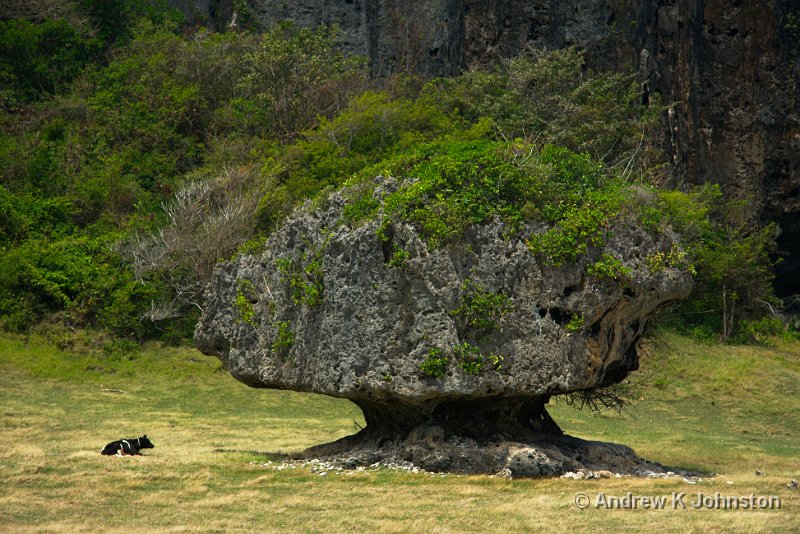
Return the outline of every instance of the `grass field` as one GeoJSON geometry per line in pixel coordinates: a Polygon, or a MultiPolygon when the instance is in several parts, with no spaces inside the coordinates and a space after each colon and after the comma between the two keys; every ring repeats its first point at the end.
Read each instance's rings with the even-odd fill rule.
{"type": "Polygon", "coordinates": [[[706,473],[695,486],[680,479],[510,480],[493,477],[417,474],[382,469],[321,475],[306,468],[275,470],[264,465],[289,453],[354,432],[354,421],[363,424],[359,411],[347,401],[290,392],[250,389],[229,377],[216,360],[187,349],[147,347],[133,358],[67,354],[40,340],[0,337],[0,532],[235,532],[240,531],[375,532],[800,532],[800,492],[787,488],[788,480],[800,478],[800,343],[777,342],[763,347],[704,345],[674,334],[662,333],[656,349],[650,350],[635,378],[636,401],[626,413],[597,416],[557,403],[550,411],[566,432],[580,437],[625,443],[650,460],[706,473]],[[779,496],[780,510],[693,510],[691,504],[698,492],[731,496],[779,496]],[[627,494],[668,498],[666,510],[607,510],[594,507],[600,494],[623,497],[627,494]],[[140,457],[103,457],[98,452],[108,441],[147,433],[157,446],[140,457]],[[672,492],[685,492],[687,509],[671,507],[672,492]],[[584,492],[590,499],[589,509],[576,508],[575,495],[584,492]]]}

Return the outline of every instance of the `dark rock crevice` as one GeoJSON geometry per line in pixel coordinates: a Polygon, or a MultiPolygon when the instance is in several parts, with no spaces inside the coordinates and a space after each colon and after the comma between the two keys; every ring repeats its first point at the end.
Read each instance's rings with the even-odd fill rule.
{"type": "Polygon", "coordinates": [[[500,435],[523,438],[533,432],[551,435],[562,435],[562,431],[548,413],[545,406],[549,400],[548,396],[536,397],[491,397],[457,400],[432,400],[426,403],[394,401],[389,403],[360,398],[351,400],[362,410],[366,423],[363,437],[385,436],[390,437],[407,437],[416,427],[433,426],[440,428],[448,435],[457,435],[470,438],[480,442],[488,441],[500,435]]]}

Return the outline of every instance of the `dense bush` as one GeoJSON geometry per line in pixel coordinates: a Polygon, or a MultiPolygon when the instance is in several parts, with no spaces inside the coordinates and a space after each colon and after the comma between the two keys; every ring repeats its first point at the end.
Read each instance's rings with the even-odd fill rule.
{"type": "Polygon", "coordinates": [[[658,195],[658,208],[661,213],[666,213],[671,224],[682,237],[687,260],[693,265],[696,287],[691,298],[676,311],[676,319],[701,335],[705,332],[717,332],[724,340],[733,335],[741,321],[748,322],[770,311],[774,299],[771,286],[773,261],[769,259],[774,243],[775,230],[772,225],[760,228],[752,226],[741,212],[742,203],[724,201],[718,185],[711,185],[698,188],[688,194],[672,191],[661,191],[658,195]]]}
{"type": "Polygon", "coordinates": [[[64,310],[70,323],[76,325],[91,323],[110,330],[114,335],[142,338],[150,333],[138,320],[137,309],[152,299],[152,289],[135,282],[131,273],[121,267],[121,258],[113,251],[113,233],[99,237],[77,236],[50,241],[45,239],[30,240],[6,253],[0,259],[0,313],[5,328],[16,331],[27,330],[34,321],[46,313],[64,310]]]}
{"type": "Polygon", "coordinates": [[[0,280],[0,314],[5,328],[24,331],[41,318],[60,310],[75,325],[95,325],[121,335],[142,338],[163,331],[191,333],[185,326],[186,317],[196,317],[200,289],[216,261],[227,256],[253,233],[250,218],[263,189],[257,172],[252,172],[255,147],[284,142],[341,108],[363,83],[359,62],[345,57],[335,46],[336,29],[312,31],[283,26],[263,35],[198,33],[182,37],[167,10],[159,11],[154,3],[123,0],[102,3],[87,0],[52,10],[36,5],[22,14],[32,20],[12,19],[0,22],[0,75],[4,111],[0,116],[0,242],[3,270],[0,280]],[[54,20],[37,16],[38,12],[70,16],[54,20]],[[143,237],[160,227],[154,238],[143,237]]]}
{"type": "Polygon", "coordinates": [[[0,108],[12,109],[37,99],[42,94],[55,94],[64,90],[79,75],[83,68],[99,54],[101,47],[100,41],[94,38],[82,36],[65,21],[47,20],[39,24],[35,24],[26,20],[13,19],[5,21],[0,20],[0,108]]]}
{"type": "Polygon", "coordinates": [[[599,73],[587,70],[582,53],[574,48],[549,52],[533,49],[507,62],[493,72],[474,71],[453,79],[440,80],[426,88],[445,108],[451,109],[474,122],[483,117],[491,118],[499,135],[507,140],[522,138],[540,145],[551,143],[588,156],[613,168],[626,178],[634,172],[644,173],[653,162],[646,155],[646,141],[663,110],[659,105],[642,106],[639,85],[632,76],[615,73],[599,73]]]}
{"type": "Polygon", "coordinates": [[[70,85],[87,66],[105,61],[105,53],[114,43],[125,43],[131,36],[137,20],[145,19],[158,24],[174,24],[179,20],[177,12],[170,11],[163,0],[78,0],[58,2],[45,0],[31,0],[27,2],[11,2],[0,8],[0,109],[13,110],[44,97],[69,92],[70,85]]]}

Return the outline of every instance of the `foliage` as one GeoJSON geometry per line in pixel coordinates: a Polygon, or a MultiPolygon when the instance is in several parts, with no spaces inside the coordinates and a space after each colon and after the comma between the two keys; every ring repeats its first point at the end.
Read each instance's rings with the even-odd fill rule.
{"type": "Polygon", "coordinates": [[[286,321],[280,321],[275,323],[277,330],[275,339],[272,345],[272,353],[285,354],[292,348],[295,339],[295,335],[291,328],[290,323],[286,321]]]}
{"type": "MultiPolygon", "coordinates": [[[[769,257],[774,244],[775,231],[772,226],[758,227],[751,224],[742,212],[742,203],[723,200],[719,186],[711,185],[698,188],[688,194],[671,191],[659,192],[657,205],[683,239],[686,257],[665,258],[666,262],[675,261],[689,264],[695,273],[696,286],[691,298],[676,311],[677,315],[689,328],[699,332],[710,330],[720,333],[724,340],[733,335],[740,321],[753,319],[767,311],[774,298],[771,287],[773,260],[769,257]]],[[[651,264],[657,259],[648,260],[651,264]]]]}
{"type": "Polygon", "coordinates": [[[406,250],[405,250],[395,243],[392,247],[391,256],[387,264],[388,266],[397,268],[401,268],[405,266],[407,261],[410,257],[410,253],[406,250]]]}
{"type": "Polygon", "coordinates": [[[298,305],[303,304],[313,307],[322,303],[324,288],[324,272],[322,268],[322,254],[324,250],[324,245],[314,250],[306,250],[297,258],[278,258],[275,263],[278,270],[282,275],[282,279],[289,287],[292,294],[293,302],[298,305]]]}
{"type": "Polygon", "coordinates": [[[567,211],[581,204],[586,195],[591,195],[608,184],[607,172],[603,164],[591,158],[585,154],[576,153],[564,147],[547,144],[541,150],[538,155],[538,163],[548,165],[547,181],[543,185],[539,192],[542,197],[540,204],[541,215],[548,221],[556,222],[562,219],[567,215],[567,211]]]}
{"type": "Polygon", "coordinates": [[[366,219],[377,211],[380,206],[380,201],[372,197],[372,191],[369,189],[368,194],[360,196],[353,200],[344,207],[343,212],[344,217],[349,221],[355,223],[366,219]]]}
{"type": "Polygon", "coordinates": [[[593,263],[587,266],[586,273],[599,279],[614,280],[628,279],[631,273],[631,269],[623,264],[621,260],[608,253],[603,253],[600,258],[593,263]]]}
{"type": "MultiPolygon", "coordinates": [[[[338,186],[353,175],[381,161],[414,149],[420,144],[457,129],[458,122],[447,116],[436,106],[422,99],[394,99],[386,92],[365,91],[351,100],[348,105],[331,119],[323,119],[316,128],[306,131],[284,152],[266,159],[264,168],[269,170],[271,188],[265,195],[260,216],[260,227],[268,230],[289,213],[293,207],[306,198],[313,197],[325,188],[338,186]]],[[[370,197],[364,197],[362,205],[350,208],[349,216],[360,220],[378,206],[370,197]]]]}
{"type": "Polygon", "coordinates": [[[572,314],[572,315],[569,321],[565,326],[565,329],[570,332],[578,332],[584,327],[585,323],[585,318],[579,314],[572,314]]]}
{"type": "Polygon", "coordinates": [[[46,20],[38,24],[26,20],[13,19],[0,21],[0,108],[11,110],[37,99],[44,94],[49,95],[58,93],[78,76],[85,66],[91,62],[99,52],[101,44],[97,39],[80,35],[68,22],[61,20],[46,20]]]}
{"type": "Polygon", "coordinates": [[[21,82],[2,87],[14,102],[0,118],[0,247],[4,247],[4,263],[19,258],[38,263],[32,269],[8,268],[0,280],[0,313],[4,327],[23,331],[47,314],[68,308],[72,321],[108,327],[125,335],[189,336],[199,308],[202,290],[217,260],[225,259],[253,234],[252,215],[262,194],[259,169],[254,169],[254,148],[288,135],[286,128],[306,129],[342,104],[351,88],[358,86],[358,63],[347,59],[334,46],[335,30],[308,31],[284,27],[261,36],[244,33],[214,34],[202,30],[188,38],[178,35],[169,16],[161,16],[142,3],[123,1],[113,2],[82,2],[79,7],[97,32],[88,37],[64,21],[2,21],[0,46],[10,47],[0,61],[0,71],[18,76],[21,82]],[[243,101],[256,102],[269,88],[288,89],[258,62],[271,50],[281,49],[284,63],[294,69],[292,89],[303,98],[293,105],[304,113],[295,125],[282,119],[282,130],[271,123],[254,124],[231,114],[243,101]],[[103,22],[110,36],[116,23],[124,23],[131,36],[122,35],[115,46],[105,40],[104,26],[93,21],[103,22]],[[52,92],[58,95],[37,107],[19,107],[52,92]],[[106,9],[116,9],[114,21],[102,14],[106,9]],[[55,52],[36,44],[45,39],[55,52]],[[102,62],[93,52],[103,48],[102,62]],[[104,242],[102,248],[83,244],[104,242]],[[126,23],[128,16],[145,17],[126,23]]]}
{"type": "Polygon", "coordinates": [[[471,375],[480,375],[488,365],[496,371],[500,371],[504,357],[493,353],[486,355],[482,354],[478,347],[467,342],[463,342],[455,347],[454,352],[456,356],[460,361],[462,371],[466,374],[471,375]]]}
{"type": "Polygon", "coordinates": [[[800,331],[788,324],[784,319],[777,315],[768,315],[755,319],[748,320],[744,319],[740,322],[739,327],[732,341],[738,343],[750,343],[754,342],[761,343],[770,344],[777,340],[787,342],[800,339],[800,331]]]}
{"type": "Polygon", "coordinates": [[[350,91],[358,87],[363,79],[361,61],[345,56],[335,45],[338,29],[334,27],[322,27],[318,30],[301,29],[289,24],[281,24],[265,33],[256,44],[239,58],[243,72],[236,85],[237,98],[232,99],[224,111],[235,119],[237,129],[243,128],[251,133],[267,132],[282,139],[291,138],[299,132],[316,124],[319,116],[328,116],[346,104],[350,91]]]}
{"type": "Polygon", "coordinates": [[[520,208],[533,193],[534,182],[511,162],[505,143],[489,141],[452,141],[424,145],[410,158],[399,158],[392,161],[389,166],[391,173],[414,177],[384,199],[384,217],[378,234],[381,239],[388,240],[388,231],[393,222],[404,221],[415,223],[430,246],[437,247],[463,234],[467,226],[486,222],[496,215],[514,224],[522,220],[520,208]]]}
{"type": "Polygon", "coordinates": [[[688,270],[691,274],[696,275],[696,269],[688,261],[686,251],[674,244],[666,253],[662,251],[657,251],[652,253],[646,257],[646,264],[650,273],[657,273],[669,268],[683,268],[688,270]]]}
{"type": "Polygon", "coordinates": [[[146,20],[154,24],[172,28],[176,26],[182,18],[182,14],[169,8],[166,0],[74,0],[79,10],[83,12],[92,26],[97,37],[107,46],[128,41],[134,35],[136,22],[140,20],[146,20]]]}
{"type": "Polygon", "coordinates": [[[105,62],[107,50],[116,43],[125,43],[130,39],[137,20],[144,19],[163,25],[172,26],[177,20],[177,13],[170,10],[165,1],[119,0],[77,0],[48,6],[46,2],[29,2],[27,6],[9,6],[0,9],[0,109],[14,110],[47,96],[67,92],[70,85],[87,67],[105,62]]]}
{"type": "Polygon", "coordinates": [[[15,331],[25,331],[46,313],[61,310],[68,311],[67,320],[75,324],[94,323],[107,328],[116,335],[139,338],[152,334],[139,320],[138,309],[153,297],[152,289],[137,284],[129,271],[118,269],[122,259],[112,249],[113,239],[109,236],[97,237],[75,237],[56,240],[28,241],[0,257],[0,314],[4,328],[15,331]]]}
{"type": "Polygon", "coordinates": [[[586,204],[573,207],[566,211],[559,224],[542,233],[534,234],[528,241],[529,248],[533,253],[542,255],[548,264],[558,266],[570,261],[574,261],[579,257],[588,253],[590,247],[600,247],[604,242],[604,231],[609,225],[610,219],[615,213],[616,206],[607,196],[595,196],[597,204],[589,200],[586,204]]]}
{"type": "Polygon", "coordinates": [[[510,299],[501,292],[491,292],[471,280],[466,280],[462,286],[462,302],[459,307],[451,311],[451,315],[460,317],[467,327],[481,332],[492,331],[498,329],[503,316],[510,312],[512,307],[510,299]]]}
{"type": "MultiPolygon", "coordinates": [[[[406,77],[368,83],[363,61],[341,52],[337,28],[304,29],[283,23],[259,35],[247,31],[245,3],[237,2],[241,30],[218,34],[199,27],[183,32],[163,1],[37,0],[0,6],[0,322],[4,328],[22,332],[47,316],[59,316],[69,324],[99,327],[132,339],[187,337],[202,306],[202,290],[218,261],[256,246],[299,204],[346,184],[352,188],[344,217],[353,225],[380,217],[379,237],[389,246],[389,267],[403,268],[411,255],[392,239],[394,223],[413,223],[431,248],[458,241],[470,226],[500,219],[544,262],[557,266],[582,258],[588,274],[602,279],[625,278],[627,268],[602,247],[615,226],[633,215],[656,233],[670,224],[684,237],[684,248],[656,253],[645,259],[653,273],[672,266],[697,272],[695,298],[680,310],[694,327],[705,324],[729,337],[739,322],[753,320],[770,305],[770,228],[755,229],[713,188],[652,193],[653,201],[637,203],[629,181],[646,176],[653,164],[649,132],[662,109],[656,104],[645,105],[631,76],[589,70],[579,50],[530,51],[489,71],[472,71],[457,77],[424,82],[406,77]],[[376,175],[396,177],[397,188],[379,202],[372,181],[376,175]]],[[[295,303],[318,305],[324,289],[319,250],[300,250],[281,267],[295,303]]],[[[505,309],[501,294],[469,287],[456,314],[472,331],[470,341],[496,327],[505,309]]]]}
{"type": "Polygon", "coordinates": [[[255,287],[251,281],[242,278],[237,285],[237,290],[235,298],[235,306],[239,313],[238,320],[243,323],[254,327],[257,325],[255,312],[253,304],[253,300],[255,292],[255,287]]]}
{"type": "Polygon", "coordinates": [[[420,365],[420,369],[425,376],[440,378],[445,376],[448,364],[448,359],[441,349],[437,348],[431,348],[426,358],[420,365]]]}
{"type": "Polygon", "coordinates": [[[431,89],[444,105],[476,121],[479,117],[491,117],[501,135],[506,139],[524,138],[542,144],[554,144],[604,163],[628,178],[635,170],[643,173],[650,162],[645,156],[643,145],[648,133],[657,122],[662,109],[657,105],[646,106],[642,104],[639,86],[631,75],[587,71],[582,52],[574,48],[548,52],[531,48],[527,52],[505,62],[494,72],[473,71],[457,78],[438,81],[431,89]]]}

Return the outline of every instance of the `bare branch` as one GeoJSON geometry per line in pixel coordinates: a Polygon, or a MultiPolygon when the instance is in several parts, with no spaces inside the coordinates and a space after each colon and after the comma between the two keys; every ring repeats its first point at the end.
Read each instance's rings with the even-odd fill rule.
{"type": "Polygon", "coordinates": [[[170,296],[152,304],[144,317],[156,321],[179,317],[188,306],[202,310],[202,293],[218,260],[229,256],[252,235],[254,214],[261,196],[257,177],[247,169],[226,170],[213,177],[191,182],[175,194],[173,200],[162,207],[169,221],[164,227],[149,235],[137,236],[122,247],[122,252],[132,266],[135,277],[141,281],[155,281],[169,288],[170,296]]]}

